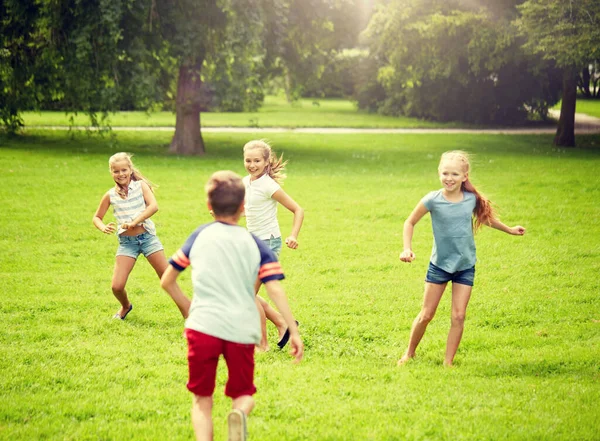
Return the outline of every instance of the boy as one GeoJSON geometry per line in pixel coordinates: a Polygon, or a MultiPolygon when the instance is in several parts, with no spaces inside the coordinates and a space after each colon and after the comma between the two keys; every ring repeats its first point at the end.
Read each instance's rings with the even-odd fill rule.
{"type": "Polygon", "coordinates": [[[232,410],[228,416],[229,441],[242,441],[246,439],[246,418],[254,406],[254,346],[260,342],[261,336],[259,317],[255,301],[254,285],[258,276],[264,284],[267,292],[283,316],[290,331],[291,353],[299,363],[303,355],[303,344],[284,291],[279,282],[284,276],[277,258],[264,243],[237,224],[244,209],[245,190],[241,177],[230,171],[220,171],[213,174],[206,185],[208,209],[212,211],[216,221],[198,227],[169,261],[169,265],[161,279],[161,285],[172,298],[185,318],[185,334],[188,341],[189,389],[193,394],[192,421],[197,440],[213,440],[212,405],[218,359],[223,353],[228,369],[228,379],[224,393],[232,399],[232,410]],[[188,265],[192,267],[193,298],[191,302],[183,293],[175,280],[188,265]]]}

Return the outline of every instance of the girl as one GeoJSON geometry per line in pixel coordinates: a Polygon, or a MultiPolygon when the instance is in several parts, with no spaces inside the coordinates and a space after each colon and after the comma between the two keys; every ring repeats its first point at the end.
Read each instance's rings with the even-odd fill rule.
{"type": "Polygon", "coordinates": [[[115,182],[115,186],[105,193],[93,218],[93,224],[101,231],[107,234],[111,234],[116,231],[119,236],[119,241],[112,281],[112,292],[122,306],[114,316],[115,319],[124,320],[133,307],[127,295],[125,288],[128,277],[134,266],[139,253],[143,253],[153,267],[160,279],[168,264],[166,260],[162,244],[156,235],[155,225],[149,218],[158,211],[158,206],[152,190],[153,184],[149,181],[134,167],[129,154],[120,152],[109,158],[109,169],[115,182]],[[110,205],[113,206],[115,216],[119,225],[112,222],[105,224],[103,219],[110,205]]]}
{"type": "Polygon", "coordinates": [[[469,301],[474,280],[476,256],[475,252],[474,233],[484,224],[512,235],[522,235],[526,232],[522,226],[509,227],[498,220],[488,199],[478,192],[469,180],[470,163],[467,153],[460,151],[452,151],[442,154],[438,170],[439,178],[443,186],[441,190],[430,192],[421,200],[405,222],[403,233],[404,249],[400,255],[400,261],[411,262],[416,258],[411,248],[414,227],[427,212],[431,212],[434,241],[431,259],[425,280],[425,290],[422,308],[412,325],[408,348],[397,364],[401,365],[415,356],[415,351],[429,323],[433,318],[447,283],[452,280],[452,300],[451,327],[448,335],[444,364],[451,367],[462,336],[467,305],[469,301]]]}
{"type": "MultiPolygon", "coordinates": [[[[284,240],[289,249],[297,249],[299,245],[297,239],[304,217],[304,211],[280,186],[286,176],[283,171],[287,161],[283,163],[282,156],[278,157],[273,153],[269,144],[261,140],[247,142],[243,149],[245,170],[249,173],[243,180],[246,189],[245,204],[245,213],[248,230],[260,239],[264,240],[278,256],[282,246],[281,234],[277,218],[277,202],[293,213],[293,220],[291,234],[284,240]]],[[[262,339],[258,349],[268,351],[268,344],[266,334],[266,317],[277,326],[279,336],[278,348],[284,348],[289,338],[289,334],[286,323],[282,316],[261,297],[257,295],[257,305],[261,318],[262,339]]],[[[258,279],[254,289],[258,293],[261,284],[258,279]]]]}

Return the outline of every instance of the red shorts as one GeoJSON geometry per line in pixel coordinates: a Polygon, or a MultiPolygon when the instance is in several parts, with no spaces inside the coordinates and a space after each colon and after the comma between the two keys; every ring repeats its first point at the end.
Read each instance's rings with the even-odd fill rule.
{"type": "Polygon", "coordinates": [[[185,333],[188,343],[188,355],[189,377],[187,388],[196,395],[203,396],[210,396],[214,393],[217,368],[219,356],[223,354],[228,370],[228,378],[225,390],[225,395],[233,399],[246,395],[253,395],[256,391],[253,381],[254,377],[254,344],[244,344],[231,342],[190,329],[186,328],[185,333]]]}

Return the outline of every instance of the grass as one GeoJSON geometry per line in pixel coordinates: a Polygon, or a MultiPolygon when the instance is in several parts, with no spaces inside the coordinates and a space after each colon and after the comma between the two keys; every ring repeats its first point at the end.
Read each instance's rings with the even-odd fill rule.
{"type": "MultiPolygon", "coordinates": [[[[579,96],[578,95],[576,103],[576,112],[579,113],[584,114],[598,118],[600,118],[600,99],[590,99],[579,96]]],[[[561,107],[561,102],[559,102],[552,108],[560,111],[561,107]]]]}
{"type": "Polygon", "coordinates": [[[596,118],[600,118],[600,99],[586,99],[579,97],[576,104],[576,112],[585,114],[596,117],[596,118]]]}
{"type": "MultiPolygon", "coordinates": [[[[286,288],[306,344],[306,359],[296,367],[284,351],[256,355],[257,406],[249,421],[252,440],[597,440],[600,392],[600,313],[598,273],[600,269],[600,192],[597,175],[600,153],[600,136],[579,136],[577,149],[553,149],[550,136],[432,135],[306,135],[272,134],[272,143],[290,159],[285,189],[307,210],[298,251],[282,251],[286,288]],[[423,195],[439,186],[435,170],[440,152],[458,147],[474,153],[472,180],[497,204],[502,218],[508,225],[521,224],[529,229],[524,237],[513,237],[487,228],[477,235],[478,259],[476,283],[469,309],[464,338],[452,370],[441,366],[450,313],[446,295],[419,349],[417,359],[403,368],[395,367],[422,300],[423,281],[432,241],[428,217],[416,227],[414,249],[418,259],[410,265],[399,262],[403,221],[423,195]]],[[[73,141],[63,132],[28,131],[23,137],[0,140],[1,259],[2,295],[0,299],[0,440],[187,440],[191,438],[182,319],[142,257],[127,283],[135,308],[124,323],[109,319],[118,307],[109,289],[116,243],[93,228],[90,220],[103,193],[112,185],[106,159],[118,149],[135,152],[135,164],[159,186],[156,194],[161,210],[153,217],[168,255],[177,250],[194,227],[211,219],[204,205],[203,185],[216,168],[243,172],[241,149],[250,134],[207,134],[208,154],[200,159],[166,155],[170,133],[120,133],[117,147],[100,138],[77,135],[73,141]]],[[[225,373],[221,366],[215,398],[215,439],[225,439],[225,416],[230,402],[222,395],[225,373]]],[[[291,216],[279,210],[283,231],[290,229],[291,216]]],[[[190,293],[189,273],[183,273],[182,287],[190,293]]],[[[271,343],[277,338],[271,325],[271,343]]]]}
{"type": "MultiPolygon", "coordinates": [[[[205,112],[201,114],[201,123],[203,127],[282,127],[286,128],[315,127],[385,128],[451,128],[465,126],[458,123],[442,123],[420,120],[415,118],[386,116],[358,111],[355,105],[348,100],[328,99],[313,100],[309,99],[302,99],[291,105],[283,97],[267,96],[264,105],[256,112],[225,113],[213,112],[205,112]]],[[[149,113],[132,111],[130,112],[118,112],[110,115],[110,124],[115,127],[175,127],[175,115],[171,112],[161,112],[149,113]]],[[[62,112],[24,112],[23,116],[26,126],[70,126],[70,116],[62,112]]],[[[84,114],[73,115],[73,123],[80,126],[89,124],[89,118],[84,114]]]]}

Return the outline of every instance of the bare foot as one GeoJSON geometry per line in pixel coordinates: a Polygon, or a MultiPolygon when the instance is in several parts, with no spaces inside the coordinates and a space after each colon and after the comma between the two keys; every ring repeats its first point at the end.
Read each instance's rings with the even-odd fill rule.
{"type": "Polygon", "coordinates": [[[397,366],[401,366],[403,365],[409,361],[414,358],[414,355],[410,356],[408,354],[404,354],[401,358],[397,363],[397,366]]]}
{"type": "Polygon", "coordinates": [[[444,361],[444,364],[443,362],[444,367],[449,368],[453,368],[454,366],[452,361],[448,362],[449,361],[444,361]]]}

